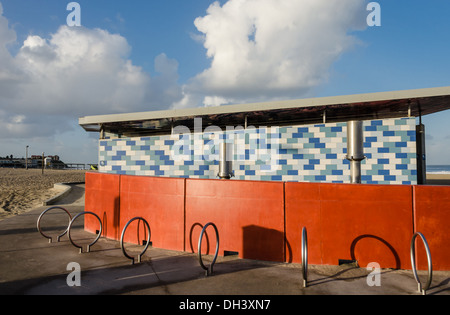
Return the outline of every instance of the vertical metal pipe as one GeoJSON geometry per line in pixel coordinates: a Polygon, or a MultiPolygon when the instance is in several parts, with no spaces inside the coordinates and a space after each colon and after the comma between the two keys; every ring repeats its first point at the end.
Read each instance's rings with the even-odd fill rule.
{"type": "Polygon", "coordinates": [[[420,123],[420,124],[416,126],[416,139],[417,161],[417,184],[420,185],[425,185],[426,183],[426,159],[425,136],[425,127],[424,125],[420,123]]]}
{"type": "Polygon", "coordinates": [[[360,184],[361,182],[361,161],[351,160],[350,163],[350,182],[353,183],[360,184]]]}
{"type": "Polygon", "coordinates": [[[224,142],[220,144],[219,161],[219,171],[218,176],[222,179],[230,179],[234,176],[232,168],[233,152],[233,145],[229,143],[224,142]]]}
{"type": "Polygon", "coordinates": [[[364,146],[363,125],[362,121],[349,121],[347,124],[347,154],[346,159],[350,161],[350,183],[361,183],[361,161],[365,159],[364,152],[364,146]]]}

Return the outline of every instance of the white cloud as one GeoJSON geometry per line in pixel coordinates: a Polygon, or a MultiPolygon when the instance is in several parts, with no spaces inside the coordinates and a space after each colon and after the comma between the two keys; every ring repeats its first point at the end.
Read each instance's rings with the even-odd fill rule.
{"type": "Polygon", "coordinates": [[[159,75],[153,78],[141,68],[135,65],[128,59],[131,48],[124,37],[99,29],[62,26],[48,38],[30,35],[24,42],[16,56],[12,56],[7,48],[8,44],[15,42],[16,38],[15,32],[9,28],[7,19],[0,14],[0,122],[6,131],[1,133],[0,137],[27,137],[52,135],[56,132],[64,132],[81,116],[89,115],[167,109],[173,102],[181,99],[181,88],[178,84],[178,63],[162,54],[155,59],[155,68],[159,75]]]}
{"type": "Polygon", "coordinates": [[[141,111],[198,106],[218,106],[223,104],[300,97],[326,80],[330,67],[339,56],[354,46],[356,40],[349,32],[365,28],[365,0],[230,0],[223,5],[214,2],[208,9],[206,15],[194,21],[199,33],[190,36],[202,42],[212,65],[181,86],[178,82],[178,62],[162,54],[155,58],[154,68],[157,75],[152,76],[130,61],[131,48],[124,37],[104,30],[62,26],[53,34],[47,37],[31,35],[24,41],[16,55],[12,55],[8,49],[9,45],[17,44],[16,33],[9,26],[0,3],[0,124],[3,128],[0,137],[7,141],[12,138],[50,137],[73,129],[79,116],[113,113],[141,111]]]}
{"type": "Polygon", "coordinates": [[[21,74],[19,70],[14,66],[14,61],[8,50],[8,45],[13,44],[16,40],[16,33],[8,27],[8,21],[3,15],[3,8],[0,2],[0,94],[5,98],[9,98],[14,96],[14,92],[16,89],[17,82],[19,82],[21,78],[21,74]]]}
{"type": "Polygon", "coordinates": [[[209,7],[206,16],[197,18],[194,24],[203,36],[207,55],[211,60],[211,66],[191,80],[184,88],[185,99],[176,106],[189,106],[188,102],[196,101],[208,105],[218,105],[218,100],[222,103],[241,101],[255,101],[298,97],[327,80],[330,66],[346,51],[353,47],[357,40],[349,34],[352,30],[364,30],[367,13],[364,0],[230,0],[221,6],[217,1],[209,7]]]}
{"type": "MultiPolygon", "coordinates": [[[[153,84],[158,85],[164,93],[165,87],[127,59],[130,49],[126,39],[119,35],[111,34],[104,30],[96,29],[74,28],[63,25],[48,41],[38,36],[30,36],[24,43],[15,59],[22,69],[28,75],[28,79],[22,85],[23,97],[18,98],[18,107],[25,111],[50,114],[81,115],[148,110],[167,106],[171,104],[155,104],[152,100],[153,95],[148,94],[153,84]]],[[[166,79],[169,90],[177,83],[166,79]]]]}
{"type": "Polygon", "coordinates": [[[14,152],[2,152],[14,148],[18,153],[25,144],[51,154],[65,155],[61,152],[72,152],[85,157],[78,157],[77,161],[95,162],[96,149],[94,145],[88,153],[85,147],[87,134],[77,125],[79,117],[89,115],[168,109],[171,104],[182,99],[181,88],[178,83],[178,63],[162,54],[155,58],[155,70],[159,75],[152,77],[140,67],[133,64],[129,57],[131,48],[125,38],[117,34],[112,34],[105,30],[63,26],[47,37],[29,35],[21,45],[17,53],[13,55],[8,48],[18,44],[15,31],[9,27],[8,19],[3,14],[3,9],[0,2],[0,125],[2,126],[0,134],[0,153],[9,154],[14,152]],[[70,138],[81,140],[65,143],[65,148],[61,149],[61,138],[74,133],[78,135],[70,138]],[[54,152],[60,147],[60,152],[54,152]]]}

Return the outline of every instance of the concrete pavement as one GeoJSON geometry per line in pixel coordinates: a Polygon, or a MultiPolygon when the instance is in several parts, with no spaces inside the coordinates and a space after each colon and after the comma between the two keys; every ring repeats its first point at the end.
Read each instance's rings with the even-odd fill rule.
{"type": "MultiPolygon", "coordinates": [[[[331,266],[308,266],[308,287],[303,289],[301,266],[296,264],[275,263],[241,259],[234,256],[219,257],[212,276],[206,277],[205,272],[200,266],[196,254],[164,250],[150,247],[144,256],[142,263],[133,265],[122,253],[119,242],[100,238],[99,242],[92,246],[90,253],[81,253],[70,242],[67,236],[63,236],[60,243],[51,243],[38,233],[36,226],[37,218],[48,206],[35,209],[19,216],[0,221],[0,294],[5,295],[17,294],[34,295],[87,295],[110,294],[161,295],[256,295],[260,296],[269,295],[418,295],[416,282],[411,271],[397,270],[381,270],[379,278],[375,278],[364,268],[359,268],[353,265],[331,266]],[[378,280],[379,286],[368,286],[368,279],[378,280]],[[78,275],[72,267],[69,263],[75,263],[81,268],[78,275]],[[69,286],[70,281],[79,279],[81,286],[69,286]]],[[[66,213],[55,211],[47,214],[42,221],[42,228],[46,233],[56,236],[66,229],[69,221],[66,213]]],[[[60,205],[69,210],[72,216],[84,210],[84,185],[74,185],[71,193],[60,201],[60,205]]],[[[435,272],[428,295],[450,295],[450,272],[435,272]]],[[[83,219],[79,218],[74,227],[73,238],[85,245],[93,241],[94,236],[83,231],[83,219]]],[[[129,252],[137,255],[143,247],[127,247],[129,252]]],[[[420,272],[423,284],[426,280],[427,272],[420,272]]],[[[208,255],[205,259],[205,265],[213,258],[208,255]]]]}

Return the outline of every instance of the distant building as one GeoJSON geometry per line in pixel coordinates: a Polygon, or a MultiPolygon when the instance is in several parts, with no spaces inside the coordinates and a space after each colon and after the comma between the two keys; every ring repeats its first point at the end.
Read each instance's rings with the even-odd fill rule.
{"type": "MultiPolygon", "coordinates": [[[[32,155],[26,162],[25,158],[16,158],[9,157],[1,158],[0,156],[0,167],[7,168],[25,168],[28,164],[28,168],[42,168],[42,155],[32,155]]],[[[44,156],[44,162],[45,168],[54,169],[63,169],[67,167],[65,163],[61,161],[58,155],[52,156],[44,156]]]]}

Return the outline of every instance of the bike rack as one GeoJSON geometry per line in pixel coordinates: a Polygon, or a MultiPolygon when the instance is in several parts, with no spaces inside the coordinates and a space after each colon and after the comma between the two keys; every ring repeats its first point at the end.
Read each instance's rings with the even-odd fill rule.
{"type": "Polygon", "coordinates": [[[430,288],[432,280],[432,263],[430,250],[427,242],[425,237],[424,237],[422,233],[418,232],[416,232],[413,236],[411,243],[411,260],[412,268],[414,276],[415,279],[418,284],[418,291],[424,295],[426,295],[426,291],[430,288]],[[420,236],[425,246],[427,256],[428,264],[428,280],[424,288],[422,285],[419,279],[417,272],[416,264],[415,259],[416,261],[415,243],[417,236],[420,236]]]}
{"type": "Polygon", "coordinates": [[[302,256],[302,265],[303,283],[303,287],[306,288],[307,286],[307,280],[308,260],[308,252],[307,235],[307,231],[306,227],[304,227],[302,233],[302,244],[301,248],[302,256]]]}
{"type": "MultiPolygon", "coordinates": [[[[41,224],[41,220],[44,215],[48,212],[52,210],[59,209],[64,211],[68,214],[69,218],[69,223],[72,219],[72,217],[68,210],[62,207],[56,207],[58,206],[49,208],[42,212],[37,221],[37,228],[41,235],[48,239],[49,239],[49,243],[52,243],[52,237],[48,236],[42,232],[40,224],[41,224]]],[[[60,238],[65,235],[68,231],[68,227],[61,235],[57,236],[57,242],[60,242],[60,238]]]]}
{"type": "Polygon", "coordinates": [[[143,255],[147,250],[150,244],[151,232],[150,227],[147,221],[141,217],[136,217],[128,221],[123,230],[121,235],[120,244],[123,254],[128,258],[132,260],[132,264],[134,265],[134,257],[128,255],[125,249],[124,244],[124,238],[126,230],[131,223],[136,220],[138,220],[143,221],[146,226],[148,231],[148,235],[146,245],[144,249],[138,256],[138,263],[142,262],[141,261],[141,258],[143,255]]]}
{"type": "Polygon", "coordinates": [[[199,262],[202,268],[206,270],[206,275],[207,277],[213,273],[213,267],[215,263],[218,256],[219,248],[219,233],[217,228],[215,224],[213,223],[207,223],[203,228],[200,235],[198,245],[198,254],[199,262]],[[212,226],[215,230],[217,243],[216,245],[216,249],[214,258],[209,267],[209,268],[204,265],[203,262],[201,252],[201,245],[203,236],[206,230],[209,226],[212,226]]]}
{"type": "Polygon", "coordinates": [[[87,245],[87,250],[88,254],[90,251],[90,247],[94,245],[99,239],[101,237],[103,226],[101,220],[98,216],[98,215],[92,212],[81,212],[74,217],[70,223],[68,229],[68,234],[70,242],[76,247],[80,249],[80,254],[83,252],[82,247],[74,242],[72,239],[71,234],[71,229],[73,224],[76,220],[79,217],[83,215],[89,214],[95,216],[98,220],[100,224],[100,229],[97,237],[91,244],[87,245]]]}

